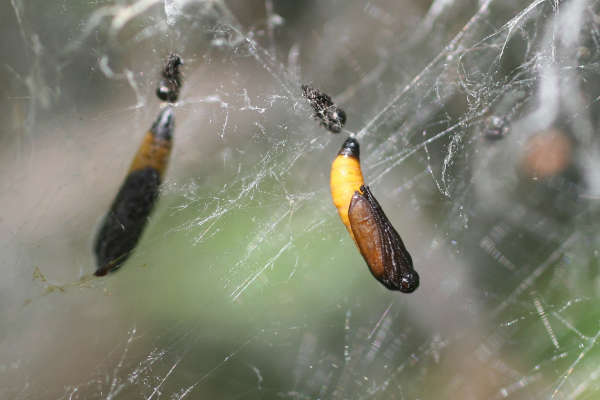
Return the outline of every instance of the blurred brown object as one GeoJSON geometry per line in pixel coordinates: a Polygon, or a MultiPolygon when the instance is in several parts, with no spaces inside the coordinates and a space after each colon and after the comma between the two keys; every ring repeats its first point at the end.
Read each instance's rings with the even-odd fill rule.
{"type": "Polygon", "coordinates": [[[521,166],[522,171],[529,177],[534,178],[544,178],[553,176],[563,171],[570,163],[572,151],[572,146],[570,140],[563,131],[554,128],[535,135],[529,139],[525,147],[525,152],[522,159],[521,166]]]}

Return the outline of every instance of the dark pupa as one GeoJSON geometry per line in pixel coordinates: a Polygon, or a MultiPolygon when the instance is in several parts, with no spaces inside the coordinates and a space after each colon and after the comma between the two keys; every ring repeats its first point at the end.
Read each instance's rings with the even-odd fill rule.
{"type": "Polygon", "coordinates": [[[170,54],[164,67],[161,73],[162,77],[156,90],[156,94],[160,100],[172,103],[176,102],[178,98],[182,83],[182,74],[179,68],[183,64],[183,60],[176,54],[170,54]]]}
{"type": "Polygon", "coordinates": [[[483,129],[484,137],[489,140],[499,140],[503,138],[508,134],[509,130],[509,125],[508,121],[504,118],[497,116],[492,115],[485,120],[483,129]]]}
{"type": "Polygon", "coordinates": [[[333,133],[339,133],[346,122],[346,115],[344,111],[333,103],[332,98],[318,89],[305,85],[301,86],[303,95],[309,102],[314,111],[314,117],[320,120],[320,124],[333,133]]]}
{"type": "Polygon", "coordinates": [[[168,107],[161,112],[150,130],[146,135],[132,163],[127,176],[102,222],[94,243],[94,251],[97,263],[96,276],[102,276],[119,268],[128,258],[136,246],[158,197],[160,184],[168,163],[172,144],[172,135],[174,127],[174,117],[172,108],[168,107]]]}

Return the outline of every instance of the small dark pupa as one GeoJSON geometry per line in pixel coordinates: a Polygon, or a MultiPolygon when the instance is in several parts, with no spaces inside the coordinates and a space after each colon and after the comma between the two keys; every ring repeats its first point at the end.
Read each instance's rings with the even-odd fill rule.
{"type": "Polygon", "coordinates": [[[170,54],[166,64],[162,71],[162,77],[156,90],[156,94],[160,100],[172,103],[177,101],[182,83],[182,74],[179,68],[183,64],[183,60],[176,54],[170,54]]]}
{"type": "Polygon", "coordinates": [[[509,125],[508,121],[504,118],[497,116],[493,115],[485,119],[484,125],[484,135],[486,139],[491,140],[499,140],[503,138],[508,134],[509,130],[509,125]]]}
{"type": "Polygon", "coordinates": [[[146,135],[130,167],[128,174],[123,183],[101,225],[94,242],[94,251],[97,263],[96,276],[102,276],[119,268],[127,259],[134,249],[143,232],[145,225],[158,197],[160,184],[168,163],[172,145],[172,136],[174,128],[174,117],[172,107],[167,107],[161,112],[150,130],[146,135]]]}
{"type": "Polygon", "coordinates": [[[305,85],[301,85],[303,95],[309,102],[314,111],[314,117],[320,119],[320,124],[333,133],[339,133],[346,122],[346,115],[344,111],[333,103],[332,98],[318,89],[305,85]]]}

